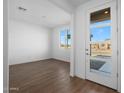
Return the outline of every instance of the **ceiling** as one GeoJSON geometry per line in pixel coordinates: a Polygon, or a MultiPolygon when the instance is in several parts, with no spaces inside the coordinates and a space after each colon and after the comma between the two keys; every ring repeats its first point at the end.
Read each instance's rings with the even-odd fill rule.
{"type": "Polygon", "coordinates": [[[74,8],[83,3],[89,0],[9,0],[9,19],[21,20],[26,21],[32,23],[38,24],[51,28],[61,25],[65,25],[70,23],[71,19],[71,14],[74,9],[74,8]],[[19,7],[27,9],[26,11],[20,10],[18,9],[19,7]]]}
{"type": "Polygon", "coordinates": [[[61,25],[69,24],[71,19],[71,14],[58,7],[52,3],[47,0],[9,0],[9,19],[21,20],[26,21],[32,23],[38,24],[49,27],[50,28],[51,28],[61,25]],[[20,10],[17,8],[21,7],[27,9],[26,11],[20,10]]]}
{"type": "Polygon", "coordinates": [[[72,6],[76,7],[80,5],[89,1],[90,0],[67,0],[72,6]]]}

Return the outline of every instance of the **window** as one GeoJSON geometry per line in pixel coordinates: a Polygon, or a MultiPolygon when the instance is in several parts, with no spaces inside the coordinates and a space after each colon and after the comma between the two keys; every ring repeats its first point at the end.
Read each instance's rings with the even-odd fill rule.
{"type": "Polygon", "coordinates": [[[71,36],[70,29],[68,28],[62,28],[60,31],[60,47],[66,48],[70,48],[71,46],[71,36]]]}

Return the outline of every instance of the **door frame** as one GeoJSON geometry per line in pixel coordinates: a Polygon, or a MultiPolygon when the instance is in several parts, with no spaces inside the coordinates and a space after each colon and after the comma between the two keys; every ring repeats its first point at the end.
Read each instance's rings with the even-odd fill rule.
{"type": "MultiPolygon", "coordinates": [[[[82,9],[82,11],[85,6],[87,8],[85,9],[86,11],[88,7],[94,7],[99,5],[102,4],[109,2],[116,1],[117,7],[117,17],[118,31],[118,38],[117,36],[118,40],[117,39],[118,47],[117,45],[118,53],[118,58],[117,56],[118,60],[117,58],[118,69],[117,67],[118,71],[118,75],[117,90],[119,92],[121,92],[121,0],[101,0],[103,1],[99,0],[101,1],[97,0],[93,0],[95,1],[90,1],[86,3],[81,5],[79,9],[82,9]]],[[[71,54],[70,69],[70,76],[74,77],[72,76],[77,76],[75,71],[76,71],[75,65],[76,63],[75,57],[76,59],[75,55],[76,57],[75,50],[75,38],[76,40],[75,35],[76,27],[76,23],[75,23],[77,19],[76,20],[76,15],[75,11],[78,11],[76,10],[75,10],[72,15],[73,15],[73,28],[72,26],[73,30],[73,36],[72,34],[73,38],[72,36],[73,47],[71,49],[71,54]]],[[[85,72],[84,70],[85,74],[84,72],[84,77],[79,77],[85,79],[86,79],[86,66],[84,66],[85,68],[85,72]]]]}
{"type": "Polygon", "coordinates": [[[118,35],[117,40],[118,38],[117,42],[118,56],[117,55],[118,69],[118,83],[117,81],[118,85],[117,88],[118,92],[121,92],[121,0],[117,0],[116,4],[117,2],[117,25],[118,31],[118,35]]]}
{"type": "MultiPolygon", "coordinates": [[[[111,5],[113,9],[113,3],[114,5],[115,6],[119,7],[118,6],[116,1],[109,1],[111,2],[106,2],[102,4],[97,5],[89,8],[90,9],[87,9],[86,13],[88,14],[94,12],[92,11],[96,12],[95,11],[109,7],[111,7],[111,5]]],[[[115,16],[114,16],[115,18],[115,22],[117,22],[117,23],[114,23],[115,27],[114,26],[115,29],[118,28],[118,23],[117,19],[118,21],[118,15],[117,17],[118,10],[114,12],[115,16]]],[[[118,31],[115,30],[116,34],[116,41],[117,41],[115,45],[113,46],[117,46],[115,48],[118,53],[118,46],[121,44],[118,45],[119,40],[118,37],[118,31]]],[[[120,80],[118,78],[120,77],[115,76],[117,81],[116,82],[116,86],[114,87],[113,88],[119,91],[120,91],[120,87],[119,89],[118,87],[120,84],[118,80],[120,80]]],[[[85,79],[87,79],[87,54],[85,57],[85,79]]],[[[118,73],[120,73],[118,69],[118,64],[119,66],[118,59],[119,61],[118,55],[115,56],[118,56],[114,59],[118,61],[115,62],[117,62],[116,65],[115,69],[116,67],[116,71],[115,74],[116,72],[118,76],[118,73]]],[[[87,21],[88,21],[90,20],[86,20],[87,24],[86,29],[86,31],[89,31],[88,28],[89,25],[87,21]]],[[[87,38],[86,36],[85,45],[86,49],[88,47],[87,44],[88,40],[87,42],[87,38]]],[[[87,15],[88,17],[90,16],[88,15],[87,15]]],[[[87,36],[87,32],[86,35],[87,36]]],[[[114,7],[115,8],[117,7],[114,7]]]]}

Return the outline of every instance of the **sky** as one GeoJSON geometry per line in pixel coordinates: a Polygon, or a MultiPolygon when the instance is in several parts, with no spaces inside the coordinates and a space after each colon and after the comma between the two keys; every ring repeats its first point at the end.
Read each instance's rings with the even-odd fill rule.
{"type": "MultiPolygon", "coordinates": [[[[60,38],[61,44],[67,44],[67,40],[66,42],[65,38],[67,35],[67,29],[62,29],[62,31],[60,33],[60,38]]],[[[71,45],[71,39],[69,39],[68,42],[69,45],[71,45]]],[[[68,34],[70,34],[70,31],[68,31],[68,34]]]]}
{"type": "Polygon", "coordinates": [[[61,31],[60,34],[60,38],[61,44],[65,44],[66,43],[65,40],[66,31],[61,31]]]}
{"type": "Polygon", "coordinates": [[[93,37],[92,36],[91,41],[96,41],[94,42],[99,41],[105,41],[107,39],[111,39],[111,26],[107,25],[106,27],[105,24],[109,24],[110,22],[110,20],[106,20],[108,21],[104,21],[91,24],[90,33],[91,33],[93,37]],[[99,26],[98,25],[101,27],[96,27],[94,26],[99,26]],[[100,25],[104,25],[105,26],[102,26],[100,25]]]}

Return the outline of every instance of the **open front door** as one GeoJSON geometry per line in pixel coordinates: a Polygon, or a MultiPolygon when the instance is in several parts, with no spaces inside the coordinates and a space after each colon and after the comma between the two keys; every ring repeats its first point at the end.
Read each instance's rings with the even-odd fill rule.
{"type": "Polygon", "coordinates": [[[111,2],[103,5],[98,6],[88,10],[87,13],[87,31],[86,49],[86,79],[93,81],[98,83],[109,87],[115,89],[117,89],[117,34],[116,9],[116,4],[115,2],[111,2]]]}

